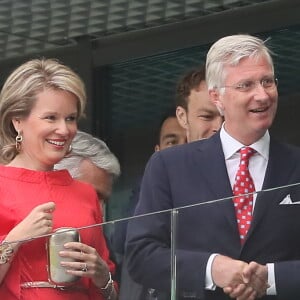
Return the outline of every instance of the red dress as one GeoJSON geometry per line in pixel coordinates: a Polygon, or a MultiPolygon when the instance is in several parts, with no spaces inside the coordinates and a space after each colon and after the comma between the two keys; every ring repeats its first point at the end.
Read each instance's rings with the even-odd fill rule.
{"type": "MultiPolygon", "coordinates": [[[[8,232],[17,224],[26,217],[33,208],[40,204],[51,201],[55,202],[56,206],[53,216],[53,230],[62,227],[80,227],[103,222],[99,202],[93,187],[87,184],[73,179],[66,170],[44,172],[4,166],[0,166],[0,241],[4,240],[8,232]]],[[[84,291],[67,290],[63,291],[51,288],[21,288],[20,284],[24,282],[37,281],[48,281],[47,269],[46,238],[41,238],[22,244],[13,259],[9,270],[0,286],[0,299],[11,300],[19,299],[32,300],[40,299],[45,300],[69,300],[105,299],[88,278],[80,278],[80,285],[86,287],[84,291]]],[[[80,230],[81,241],[97,249],[98,253],[108,265],[111,272],[114,273],[114,265],[109,259],[109,254],[101,227],[97,226],[89,229],[80,230]]]]}

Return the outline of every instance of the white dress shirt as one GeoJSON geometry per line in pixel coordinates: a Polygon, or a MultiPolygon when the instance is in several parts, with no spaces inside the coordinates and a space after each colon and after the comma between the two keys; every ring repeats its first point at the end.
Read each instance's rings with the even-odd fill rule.
{"type": "MultiPolygon", "coordinates": [[[[249,171],[253,180],[255,187],[255,192],[261,191],[265,175],[268,162],[269,154],[270,136],[267,130],[263,137],[251,145],[247,145],[256,151],[250,159],[249,164],[249,171]]],[[[220,132],[220,137],[224,155],[227,171],[232,189],[235,182],[235,177],[238,170],[239,165],[240,161],[240,157],[239,150],[245,146],[235,139],[228,134],[224,128],[224,123],[220,132]]],[[[274,264],[267,264],[268,270],[268,282],[270,287],[268,288],[267,293],[269,295],[276,295],[275,277],[274,270],[274,264]]],[[[209,259],[207,264],[206,271],[206,289],[214,290],[216,287],[212,280],[211,271],[212,263],[217,254],[212,254],[209,259]]],[[[255,206],[256,197],[256,193],[253,196],[253,210],[255,206]]]]}

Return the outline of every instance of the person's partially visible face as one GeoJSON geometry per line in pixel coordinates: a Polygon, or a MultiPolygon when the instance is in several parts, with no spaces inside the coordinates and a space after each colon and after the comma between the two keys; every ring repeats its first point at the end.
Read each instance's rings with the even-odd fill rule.
{"type": "Polygon", "coordinates": [[[70,145],[77,131],[77,116],[78,112],[77,107],[78,99],[71,93],[66,91],[46,89],[36,96],[37,99],[28,117],[24,119],[14,119],[13,122],[16,130],[20,130],[23,137],[20,153],[15,157],[26,168],[38,170],[51,170],[55,164],[63,158],[68,151],[70,145]]]}
{"type": "Polygon", "coordinates": [[[155,151],[157,151],[177,145],[186,143],[186,133],[184,129],[180,126],[176,117],[168,117],[163,123],[161,127],[160,134],[160,144],[155,146],[155,151]]]}
{"type": "Polygon", "coordinates": [[[209,97],[207,86],[205,81],[202,81],[197,89],[192,89],[188,99],[187,111],[182,107],[177,107],[177,116],[179,119],[181,125],[186,129],[188,142],[190,142],[210,137],[211,136],[218,131],[221,126],[223,119],[216,107],[211,101],[209,97]]]}
{"type": "Polygon", "coordinates": [[[274,119],[276,113],[278,96],[276,84],[271,88],[266,89],[258,82],[264,79],[273,78],[273,72],[272,68],[265,57],[253,58],[248,57],[241,60],[237,66],[226,66],[225,69],[227,75],[225,79],[224,86],[231,86],[226,88],[223,94],[218,92],[215,95],[215,102],[224,113],[225,121],[225,130],[235,138],[245,145],[251,144],[263,136],[266,131],[271,125],[274,119]],[[254,88],[249,91],[240,91],[232,86],[238,84],[247,82],[256,82],[254,88]]]}
{"type": "Polygon", "coordinates": [[[86,182],[92,185],[96,191],[99,199],[102,203],[106,203],[109,199],[111,195],[112,191],[113,182],[113,178],[107,171],[96,166],[88,159],[83,159],[79,167],[79,177],[76,178],[81,181],[86,182]]]}

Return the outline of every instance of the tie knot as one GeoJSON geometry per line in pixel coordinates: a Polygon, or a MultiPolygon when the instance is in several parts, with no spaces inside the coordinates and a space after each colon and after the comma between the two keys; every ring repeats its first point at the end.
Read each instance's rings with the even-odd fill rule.
{"type": "Polygon", "coordinates": [[[246,161],[248,162],[250,158],[256,151],[250,147],[244,147],[240,149],[241,162],[242,161],[246,161]]]}

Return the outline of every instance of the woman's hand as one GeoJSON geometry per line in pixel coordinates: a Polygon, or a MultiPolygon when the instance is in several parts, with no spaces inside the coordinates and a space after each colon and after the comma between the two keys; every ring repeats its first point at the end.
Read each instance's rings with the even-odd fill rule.
{"type": "Polygon", "coordinates": [[[7,241],[14,241],[32,238],[42,235],[47,234],[52,232],[53,223],[52,222],[52,218],[53,218],[52,214],[55,209],[55,202],[48,202],[43,204],[39,205],[32,209],[32,211],[17,225],[9,232],[6,238],[7,241]]]}
{"type": "Polygon", "coordinates": [[[109,279],[109,271],[108,267],[106,263],[100,256],[94,248],[82,243],[78,242],[69,242],[63,246],[67,249],[64,251],[60,251],[59,255],[62,257],[69,258],[73,261],[70,262],[62,261],[61,265],[66,268],[66,272],[78,276],[89,277],[93,281],[94,285],[100,288],[104,287],[107,283],[109,279]]]}
{"type": "MultiPolygon", "coordinates": [[[[52,232],[52,213],[55,208],[55,202],[48,202],[37,206],[17,225],[8,233],[5,239],[6,242],[14,242],[10,244],[14,253],[16,253],[20,244],[16,241],[32,238],[52,232]]],[[[0,266],[0,284],[1,284],[10,266],[10,263],[7,263],[0,266]]]]}
{"type": "Polygon", "coordinates": [[[113,284],[105,290],[100,289],[106,287],[110,279],[110,274],[109,269],[106,263],[100,256],[94,248],[82,243],[76,242],[65,243],[64,247],[67,249],[64,251],[60,251],[59,256],[67,258],[71,258],[72,262],[62,261],[61,265],[65,267],[67,273],[78,276],[87,277],[91,278],[93,284],[97,287],[99,291],[106,299],[114,300],[118,299],[116,290],[114,288],[113,284]]]}

